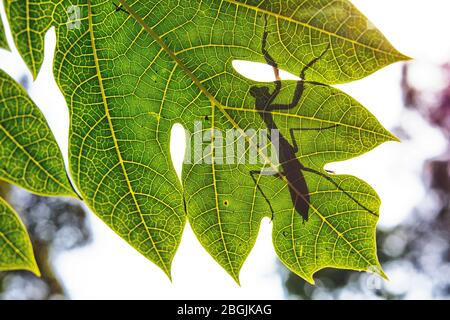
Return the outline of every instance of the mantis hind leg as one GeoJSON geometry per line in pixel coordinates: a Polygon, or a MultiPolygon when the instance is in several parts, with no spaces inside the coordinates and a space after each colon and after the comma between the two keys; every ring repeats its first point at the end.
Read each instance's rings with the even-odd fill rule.
{"type": "Polygon", "coordinates": [[[279,178],[281,178],[281,174],[279,172],[273,171],[263,171],[253,170],[249,172],[258,190],[262,195],[269,207],[271,211],[272,217],[271,215],[271,220],[273,220],[274,216],[274,211],[272,206],[269,200],[262,189],[259,185],[258,181],[255,177],[255,175],[262,175],[271,176],[279,178]]]}
{"type": "Polygon", "coordinates": [[[345,190],[335,181],[332,178],[321,172],[310,168],[304,167],[301,170],[320,176],[328,181],[333,184],[336,188],[342,192],[350,199],[359,206],[365,210],[372,215],[378,217],[378,214],[377,214],[368,208],[364,205],[358,200],[345,190]]]}
{"type": "Polygon", "coordinates": [[[296,138],[295,136],[295,132],[298,131],[316,131],[327,130],[335,128],[339,126],[340,125],[333,125],[333,126],[318,128],[320,127],[314,128],[307,128],[309,127],[303,128],[292,128],[289,130],[293,147],[294,149],[294,153],[298,153],[299,149],[298,143],[296,138]]]}
{"type": "Polygon", "coordinates": [[[319,61],[321,60],[331,47],[331,43],[329,43],[327,47],[321,54],[321,55],[315,58],[307,64],[304,67],[301,71],[300,76],[300,77],[302,80],[306,80],[306,71],[312,67],[319,61]]]}

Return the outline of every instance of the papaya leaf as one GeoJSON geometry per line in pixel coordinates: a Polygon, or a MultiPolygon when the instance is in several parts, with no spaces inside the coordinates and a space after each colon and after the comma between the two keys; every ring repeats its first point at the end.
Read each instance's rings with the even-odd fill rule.
{"type": "Polygon", "coordinates": [[[30,239],[24,226],[17,214],[7,203],[4,199],[0,197],[0,270],[28,270],[40,276],[39,270],[35,260],[30,239]]]}
{"type": "Polygon", "coordinates": [[[296,107],[286,112],[281,112],[274,115],[282,135],[289,136],[289,129],[299,126],[303,128],[323,128],[319,131],[315,130],[299,132],[296,136],[299,146],[299,159],[305,167],[314,169],[322,175],[312,172],[305,172],[310,198],[310,218],[306,224],[292,206],[288,192],[282,192],[286,187],[286,183],[278,179],[263,177],[271,190],[265,195],[273,194],[273,202],[276,206],[274,219],[273,240],[276,251],[281,260],[293,271],[312,283],[314,273],[326,267],[331,267],[373,272],[385,277],[377,258],[375,233],[380,201],[376,193],[369,185],[352,176],[331,174],[322,169],[327,163],[349,159],[362,154],[385,142],[399,140],[381,126],[375,117],[351,97],[334,88],[314,85],[310,85],[305,88],[304,97],[296,107]]]}
{"type": "Polygon", "coordinates": [[[67,176],[62,156],[55,139],[42,113],[29,97],[24,89],[4,72],[0,69],[0,179],[15,184],[36,194],[51,196],[71,196],[76,197],[67,176]]]}
{"type": "MultiPolygon", "coordinates": [[[[250,172],[260,171],[262,166],[235,164],[237,165],[215,165],[216,173],[203,164],[186,165],[184,179],[191,224],[200,240],[233,277],[237,278],[240,269],[256,240],[261,219],[272,215],[264,198],[270,201],[273,210],[273,239],[276,251],[281,260],[294,272],[308,281],[313,283],[312,274],[325,267],[336,267],[349,269],[378,271],[382,274],[376,255],[375,230],[380,202],[375,190],[355,177],[331,175],[323,170],[325,164],[349,159],[362,154],[387,141],[396,141],[395,137],[382,127],[375,117],[353,99],[336,88],[312,85],[307,85],[302,99],[296,107],[284,112],[272,112],[281,136],[290,137],[290,129],[317,128],[321,129],[298,132],[295,136],[299,149],[297,156],[303,166],[320,172],[323,176],[305,172],[310,198],[309,211],[311,216],[306,223],[293,206],[287,181],[266,175],[257,176],[257,186],[250,176],[250,172]],[[214,217],[210,212],[218,212],[214,217]]],[[[214,127],[227,130],[237,125],[245,131],[265,128],[264,122],[256,118],[254,106],[250,104],[246,107],[224,107],[231,119],[218,116],[214,127]]],[[[293,95],[296,84],[287,80],[279,100],[284,101],[293,95]]],[[[278,172],[284,169],[275,167],[271,163],[266,163],[265,170],[278,172]]]]}
{"type": "Polygon", "coordinates": [[[44,34],[50,23],[55,26],[58,41],[54,64],[55,77],[68,103],[71,119],[70,144],[70,169],[75,182],[88,206],[122,237],[169,275],[172,260],[179,244],[186,217],[203,246],[238,283],[240,270],[255,243],[261,219],[273,216],[275,248],[282,261],[298,275],[311,282],[314,272],[326,267],[373,271],[383,275],[376,256],[375,228],[378,217],[379,199],[371,187],[354,177],[330,175],[322,168],[328,163],[353,158],[371,150],[384,142],[396,140],[369,112],[352,98],[329,85],[360,79],[392,63],[409,58],[396,51],[382,34],[348,0],[266,0],[159,1],[119,0],[88,0],[52,2],[33,0],[22,2],[8,0],[5,5],[15,41],[31,70],[38,70],[44,34]],[[251,132],[259,132],[276,126],[285,142],[283,151],[298,149],[292,163],[299,164],[308,192],[294,188],[283,167],[267,157],[264,149],[255,144],[251,132]],[[233,68],[234,59],[267,63],[297,75],[307,67],[301,95],[298,82],[257,83],[244,77],[233,68]],[[169,148],[171,127],[178,122],[192,134],[180,184],[171,161],[169,148]],[[235,161],[221,161],[222,147],[239,143],[243,137],[245,150],[254,150],[263,163],[253,164],[232,157],[235,161]],[[258,110],[256,88],[277,93],[276,104],[288,106],[295,96],[301,96],[289,109],[266,112],[258,110]],[[294,192],[308,198],[308,212],[298,212],[292,199],[294,192]],[[28,28],[23,27],[27,12],[37,15],[42,22],[28,28]],[[235,138],[220,145],[220,138],[230,131],[235,138]],[[252,176],[264,169],[278,174],[252,176]],[[200,146],[195,142],[200,135],[200,146]]]}

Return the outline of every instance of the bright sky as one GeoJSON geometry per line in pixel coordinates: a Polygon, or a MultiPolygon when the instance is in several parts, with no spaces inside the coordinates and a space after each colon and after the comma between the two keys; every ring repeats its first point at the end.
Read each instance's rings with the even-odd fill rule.
{"type": "MultiPolygon", "coordinates": [[[[83,248],[65,253],[56,258],[57,272],[63,280],[71,297],[75,299],[107,298],[118,299],[242,299],[280,299],[285,297],[280,279],[276,272],[276,259],[271,242],[271,226],[268,220],[263,221],[259,239],[241,274],[242,287],[238,287],[233,281],[208,255],[195,238],[190,228],[186,228],[183,240],[173,265],[173,284],[168,280],[160,270],[144,258],[117,236],[96,217],[91,213],[90,219],[94,236],[93,243],[83,248]]],[[[442,137],[429,127],[416,115],[403,112],[399,91],[399,84],[401,64],[389,67],[363,80],[340,87],[348,92],[374,113],[387,128],[392,129],[401,124],[415,129],[412,140],[401,144],[393,143],[387,144],[366,155],[344,163],[329,165],[336,172],[353,174],[369,182],[379,193],[383,201],[380,223],[381,227],[393,227],[404,219],[407,215],[426,195],[418,177],[425,159],[442,152],[445,145],[442,137]]],[[[428,0],[424,6],[424,0],[352,0],[354,4],[359,7],[399,50],[417,60],[413,76],[425,87],[430,87],[440,79],[433,66],[450,59],[450,41],[448,41],[450,2],[446,0],[428,0]]],[[[52,58],[55,41],[53,29],[46,35],[46,60],[37,81],[31,85],[30,95],[45,114],[65,155],[67,154],[68,112],[65,102],[52,77],[52,58]]],[[[22,74],[29,74],[15,49],[11,54],[0,49],[0,67],[18,80],[22,74]]],[[[174,146],[174,160],[180,167],[182,156],[179,146],[174,146]]],[[[391,278],[391,285],[395,285],[397,277],[391,278]]],[[[0,1],[1,14],[4,19],[3,5],[0,1]]],[[[183,137],[180,130],[173,134],[183,137]]],[[[399,282],[405,277],[398,276],[399,282]]],[[[9,43],[13,46],[9,33],[9,43]]]]}

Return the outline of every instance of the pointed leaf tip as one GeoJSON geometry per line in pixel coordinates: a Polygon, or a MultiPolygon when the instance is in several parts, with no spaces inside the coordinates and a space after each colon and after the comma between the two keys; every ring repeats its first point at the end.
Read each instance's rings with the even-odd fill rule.
{"type": "Polygon", "coordinates": [[[40,272],[35,259],[31,242],[25,227],[20,219],[19,215],[15,211],[4,199],[0,197],[0,247],[2,250],[0,256],[0,270],[27,270],[33,272],[35,275],[40,276],[40,272]]]}

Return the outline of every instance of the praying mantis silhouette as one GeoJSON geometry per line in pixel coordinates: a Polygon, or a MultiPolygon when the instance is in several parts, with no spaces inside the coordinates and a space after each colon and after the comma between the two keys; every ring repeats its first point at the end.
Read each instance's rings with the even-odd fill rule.
{"type": "Polygon", "coordinates": [[[262,52],[268,65],[273,67],[276,78],[275,89],[271,93],[269,88],[265,86],[254,86],[250,88],[250,93],[255,99],[255,106],[258,113],[270,131],[275,130],[280,133],[275,136],[268,134],[268,138],[271,142],[279,147],[279,161],[282,171],[271,172],[263,170],[261,171],[250,171],[250,175],[259,191],[263,196],[269,207],[272,213],[272,220],[274,215],[274,210],[268,198],[267,198],[255,177],[257,175],[265,175],[272,176],[283,179],[287,182],[291,199],[297,213],[301,215],[304,221],[308,221],[309,217],[310,199],[309,191],[305,177],[303,173],[306,172],[322,177],[332,184],[357,204],[371,214],[377,216],[376,214],[362,204],[350,194],[344,190],[329,176],[316,170],[304,166],[297,157],[299,149],[295,135],[296,131],[315,131],[328,130],[339,127],[336,125],[320,128],[292,128],[289,130],[292,142],[292,144],[281,134],[274,120],[272,111],[289,110],[297,106],[303,95],[305,88],[305,84],[328,86],[321,83],[310,81],[306,81],[306,71],[324,57],[330,48],[330,43],[321,55],[311,61],[301,70],[300,79],[297,84],[292,101],[287,104],[274,104],[275,100],[281,92],[282,86],[281,80],[279,76],[279,69],[277,64],[266,48],[268,33],[266,16],[266,21],[264,33],[262,39],[262,52]]]}

